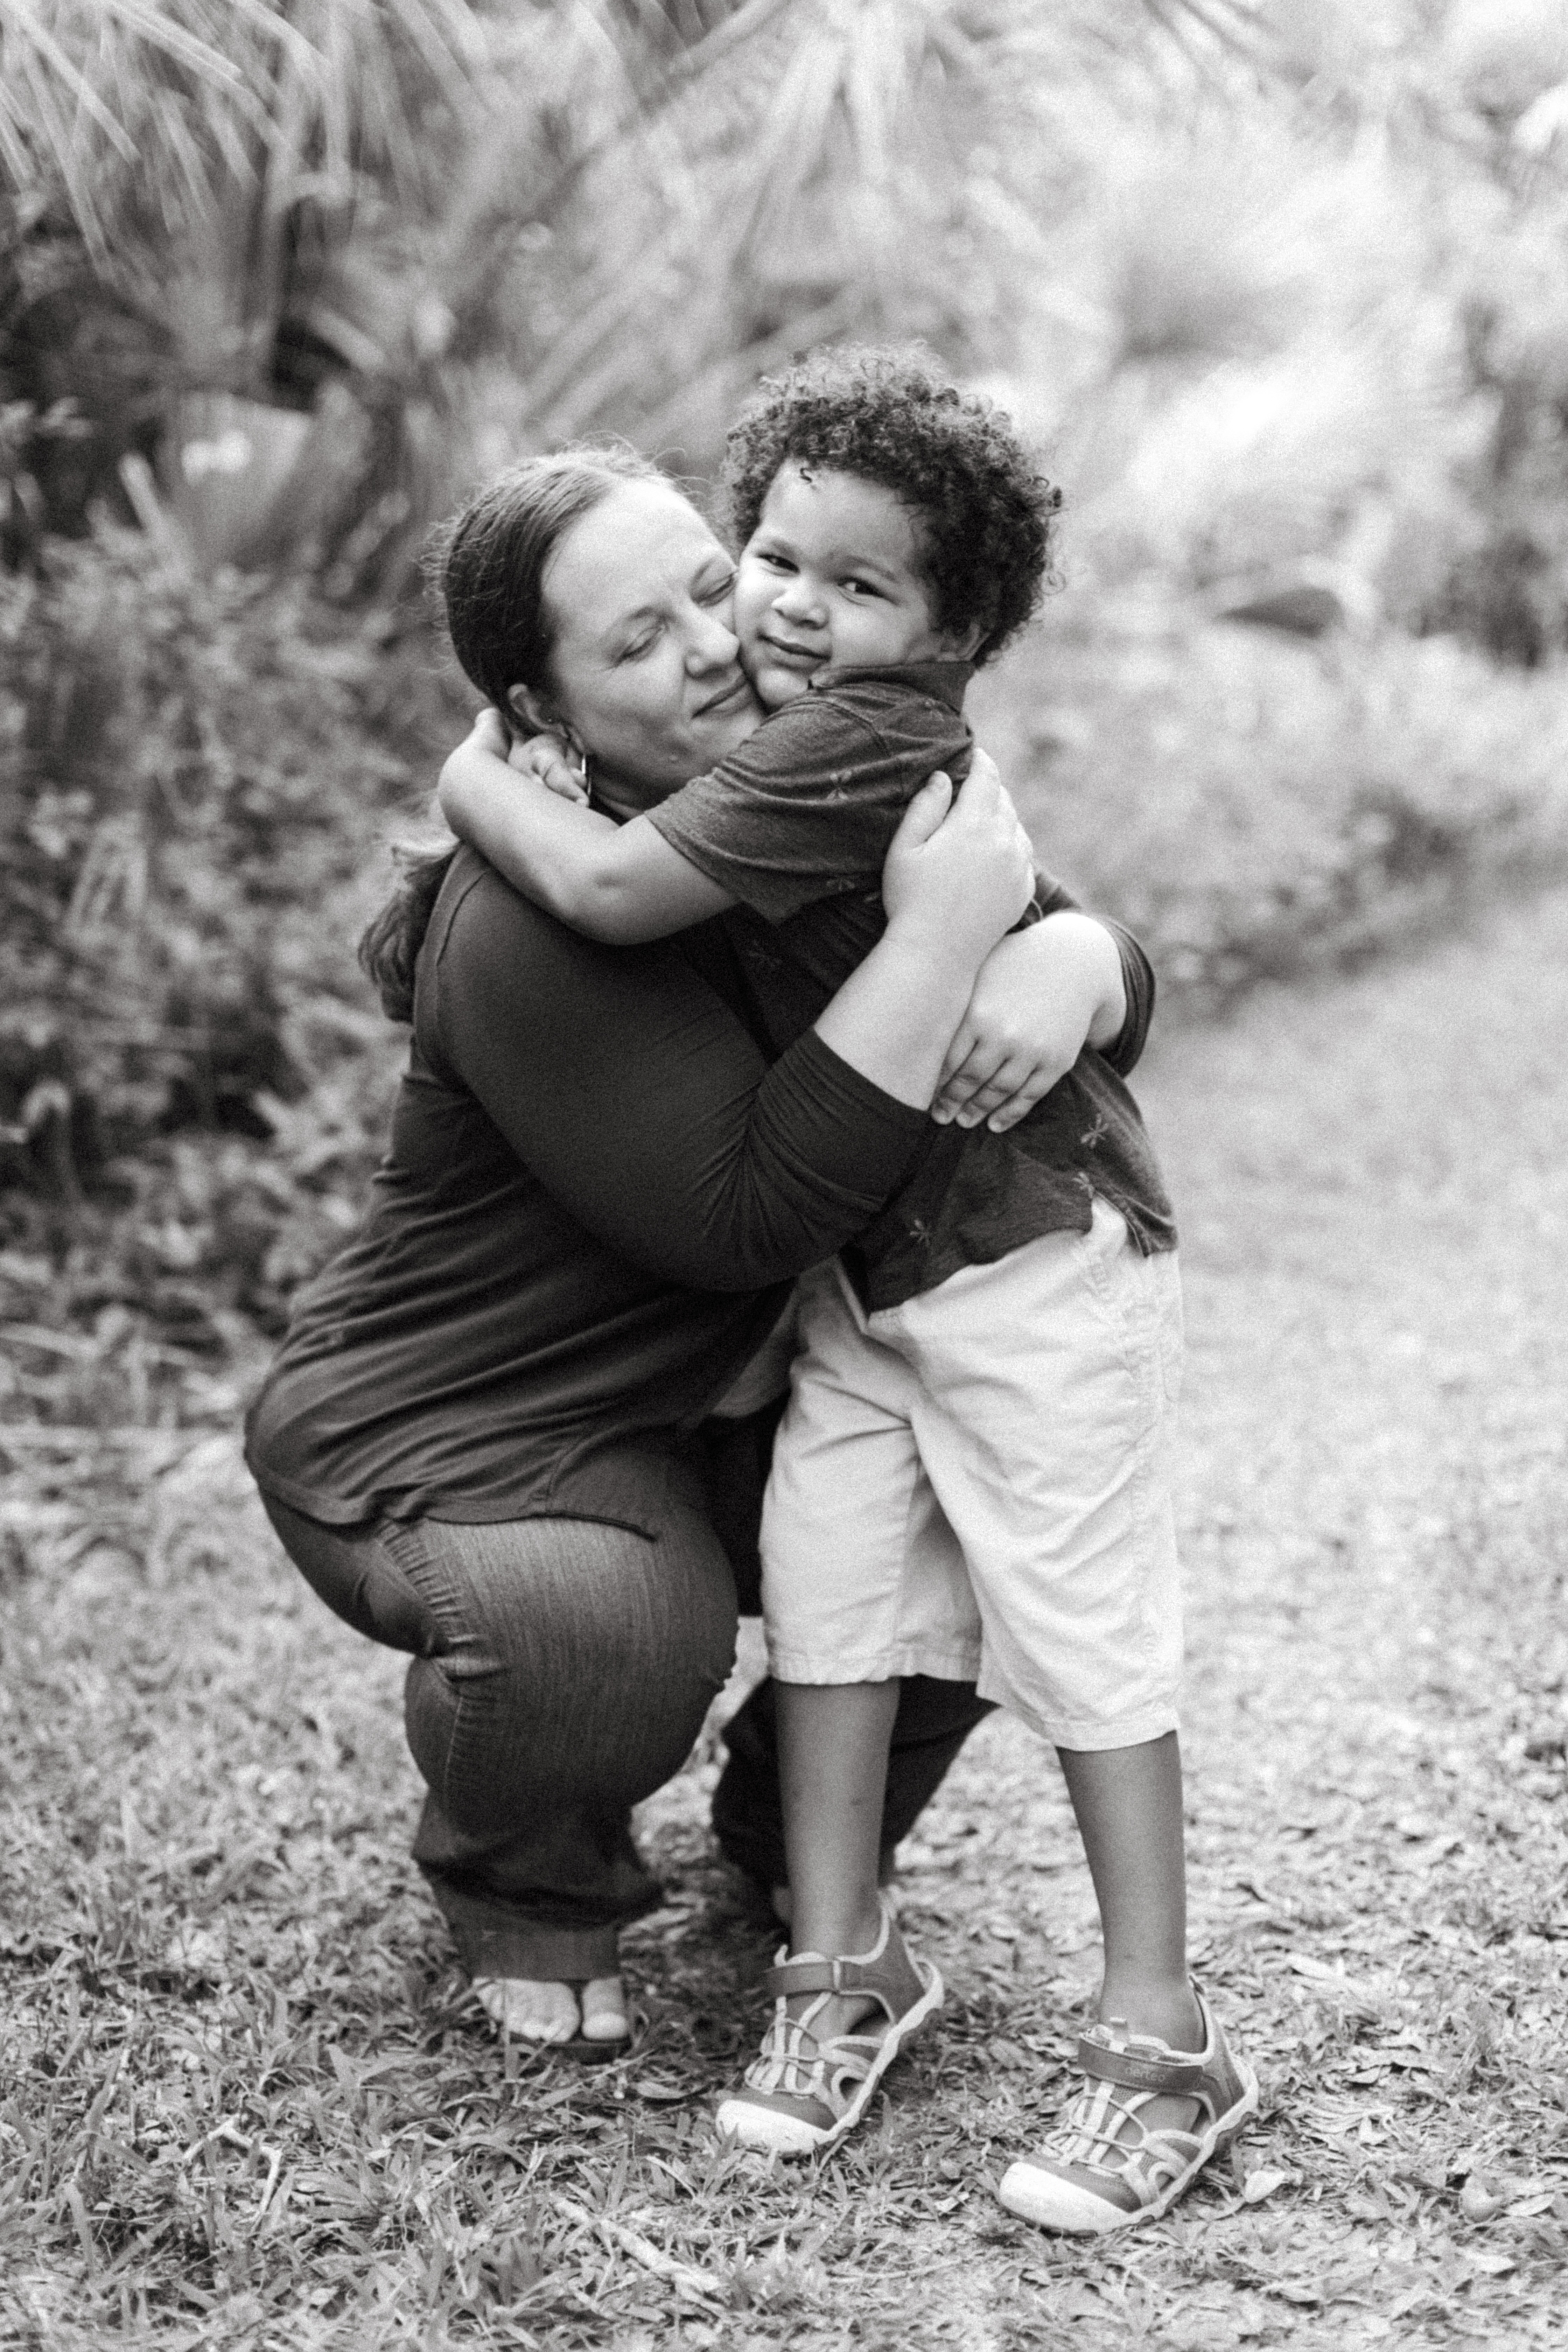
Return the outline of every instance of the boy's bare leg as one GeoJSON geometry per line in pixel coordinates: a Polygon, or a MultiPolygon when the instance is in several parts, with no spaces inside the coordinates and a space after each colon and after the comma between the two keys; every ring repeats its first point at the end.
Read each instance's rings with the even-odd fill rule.
{"type": "MultiPolygon", "coordinates": [[[[1183,1790],[1179,1742],[1174,1733],[1134,1747],[1098,1751],[1058,1751],[1090,1868],[1100,1915],[1105,1960],[1099,2010],[1100,2020],[1122,2019],[1134,2034],[1154,2035],[1176,2051],[1196,2051],[1203,2047],[1202,2023],[1187,1974],[1183,1790]]],[[[1147,2127],[1189,2128],[1198,2107],[1192,2099],[1162,2096],[1142,2110],[1147,2127]]]]}
{"type": "MultiPolygon", "coordinates": [[[[899,1682],[832,1685],[776,1684],[782,1802],[792,1907],[790,1950],[795,1955],[811,1952],[828,1958],[863,1955],[874,1948],[881,1929],[878,1874],[889,1748],[900,1694],[899,1682]]],[[[863,1996],[831,1996],[815,2029],[824,2036],[849,2031],[878,2005],[863,1996]]],[[[819,1997],[813,1994],[791,2001],[792,2014],[819,1997]]]]}

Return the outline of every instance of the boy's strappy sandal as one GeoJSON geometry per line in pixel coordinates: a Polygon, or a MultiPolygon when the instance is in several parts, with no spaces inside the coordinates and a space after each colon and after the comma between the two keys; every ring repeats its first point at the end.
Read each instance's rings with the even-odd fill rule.
{"type": "Polygon", "coordinates": [[[860,2121],[882,2076],[911,2036],[942,2002],[944,1989],[935,1967],[909,1954],[884,1896],[880,1934],[874,1948],[865,1955],[830,1958],[808,1952],[790,1958],[784,1946],[763,1980],[776,2005],[758,2057],[747,2071],[742,2089],[721,2104],[716,2119],[718,2130],[744,2145],[787,2156],[821,2155],[837,2146],[860,2121]],[[813,2028],[830,1995],[864,1995],[875,2000],[883,2014],[847,2032],[818,2038],[813,2028]],[[817,1994],[800,2017],[791,2017],[786,2004],[792,1997],[817,1994]]]}
{"type": "Polygon", "coordinates": [[[1079,2039],[1076,2061],[1086,2081],[1041,2154],[1014,2162],[1004,2176],[997,2193],[1007,2209],[1039,2226],[1072,2233],[1103,2233],[1162,2216],[1183,2196],[1206,2164],[1237,2138],[1258,2108],[1258,2085],[1250,2067],[1230,2053],[1220,2027],[1196,1985],[1193,1986],[1206,2039],[1201,2053],[1181,2053],[1153,2036],[1131,2036],[1121,2021],[1092,2024],[1079,2039]],[[1201,2111],[1194,2130],[1145,2126],[1141,2113],[1157,2095],[1195,2100],[1201,2111]]]}

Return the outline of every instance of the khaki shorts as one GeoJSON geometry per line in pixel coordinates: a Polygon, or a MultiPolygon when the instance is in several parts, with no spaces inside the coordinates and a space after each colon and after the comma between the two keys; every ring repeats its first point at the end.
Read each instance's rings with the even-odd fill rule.
{"type": "Polygon", "coordinates": [[[1176,1727],[1183,1615],[1170,1491],[1171,1443],[1182,1352],[1180,1285],[1174,1255],[1140,1255],[1119,1213],[1097,1202],[1090,1233],[1049,1234],[991,1265],[962,1269],[934,1289],[868,1317],[837,1263],[816,1269],[800,1286],[800,1343],[763,1511],[763,1594],[772,1673],[787,1683],[835,1684],[918,1675],[970,1681],[1058,1747],[1087,1750],[1140,1744],[1176,1727]]]}

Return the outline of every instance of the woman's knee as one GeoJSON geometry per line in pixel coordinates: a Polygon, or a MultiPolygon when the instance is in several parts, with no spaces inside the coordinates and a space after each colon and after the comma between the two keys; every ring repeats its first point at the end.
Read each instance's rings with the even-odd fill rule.
{"type": "Polygon", "coordinates": [[[710,1528],[695,1514],[673,1514],[654,1538],[607,1523],[558,1518],[438,1529],[447,1583],[461,1586],[462,1622],[435,1656],[410,1668],[405,1710],[410,1747],[426,1780],[455,1820],[492,1816],[496,1804],[521,1810],[558,1806],[616,1809],[639,1801],[679,1769],[732,1664],[737,1620],[730,1566],[710,1528]]]}
{"type": "Polygon", "coordinates": [[[670,1777],[682,1765],[732,1666],[738,1622],[732,1570],[709,1523],[699,1512],[669,1512],[652,1541],[616,1528],[598,1528],[579,1557],[574,1598],[584,1612],[583,1654],[594,1664],[579,1684],[575,1716],[583,1732],[614,1762],[611,1773],[618,1799],[635,1803],[670,1777]]]}
{"type": "Polygon", "coordinates": [[[503,1528],[446,1529],[466,1554],[465,1598],[487,1654],[497,1668],[527,1683],[573,1688],[582,1696],[600,1688],[633,1696],[670,1679],[723,1683],[732,1659],[737,1623],[732,1571],[707,1521],[692,1510],[669,1512],[653,1537],[607,1522],[562,1518],[531,1520],[503,1528]]]}
{"type": "Polygon", "coordinates": [[[671,1514],[659,1538],[654,1569],[662,1602],[661,1627],[670,1664],[715,1694],[724,1686],[733,1664],[739,1621],[734,1573],[727,1553],[704,1513],[684,1509],[671,1514]]]}

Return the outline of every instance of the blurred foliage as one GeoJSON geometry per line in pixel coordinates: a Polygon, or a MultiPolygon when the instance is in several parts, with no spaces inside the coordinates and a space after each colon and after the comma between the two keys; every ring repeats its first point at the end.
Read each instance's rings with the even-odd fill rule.
{"type": "Polygon", "coordinates": [[[0,0],[0,1286],[38,1326],[111,1335],[110,1360],[189,1367],[281,1316],[290,1290],[356,1219],[398,1051],[352,965],[353,940],[384,881],[384,831],[418,796],[463,709],[411,591],[426,524],[500,463],[580,433],[625,433],[688,474],[710,470],[731,404],[759,371],[823,339],[921,334],[1039,436],[1068,492],[1063,599],[981,698],[980,719],[1019,785],[1048,863],[1143,930],[1171,988],[1201,1004],[1449,917],[1469,890],[1561,861],[1568,570],[1568,18],[1555,0],[0,0]]]}
{"type": "Polygon", "coordinates": [[[203,565],[307,563],[335,598],[382,600],[402,587],[425,523],[507,457],[585,432],[615,431],[706,471],[735,398],[760,369],[822,339],[917,333],[1003,392],[1052,444],[1075,506],[1078,560],[1098,578],[1154,572],[1177,589],[1244,595],[1305,563],[1344,596],[1415,630],[1459,628],[1509,658],[1539,663],[1568,635],[1568,17],[1550,0],[0,0],[5,77],[0,105],[0,526],[14,562],[50,530],[79,531],[95,499],[143,524],[161,511],[203,565]]]}
{"type": "Polygon", "coordinates": [[[1008,777],[1046,861],[1089,901],[1127,920],[1152,952],[1166,1003],[1212,1012],[1258,983],[1357,962],[1455,923],[1485,895],[1568,866],[1568,673],[1526,680],[1451,638],[1415,640],[1390,633],[1374,646],[1300,641],[1272,628],[1183,622],[1144,598],[1104,598],[1063,604],[973,698],[974,721],[1008,777]]]}
{"type": "Polygon", "coordinates": [[[0,217],[0,408],[8,414],[9,543],[16,558],[46,530],[77,530],[95,496],[144,520],[156,499],[203,562],[310,561],[337,595],[382,595],[401,583],[425,523],[505,457],[587,431],[619,431],[704,466],[736,394],[761,367],[826,335],[927,332],[957,358],[996,357],[1046,221],[1070,200],[1085,100],[1106,105],[1130,71],[1156,91],[1224,58],[1236,0],[1,0],[9,88],[0,106],[0,157],[12,188],[0,217]]]}
{"type": "Polygon", "coordinates": [[[5,861],[6,917],[0,953],[0,1173],[38,1196],[47,1231],[77,1230],[85,1197],[133,1211],[139,1287],[156,1292],[169,1316],[205,1311],[181,1286],[219,1263],[228,1268],[237,1302],[265,1312],[345,1229],[342,1183],[357,1196],[397,1043],[357,980],[352,946],[384,884],[376,850],[393,810],[406,805],[463,710],[421,629],[323,606],[306,585],[225,572],[204,581],[174,551],[157,558],[142,534],[103,522],[88,541],[51,541],[34,572],[0,576],[0,852],[5,861]],[[198,1151],[177,1139],[197,1134],[219,1139],[198,1151]]]}

